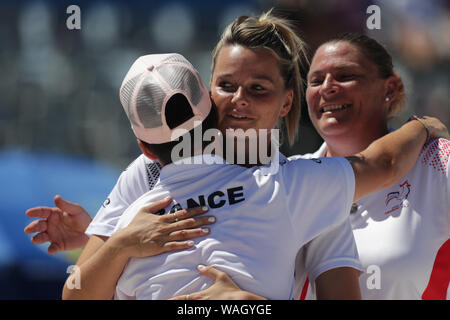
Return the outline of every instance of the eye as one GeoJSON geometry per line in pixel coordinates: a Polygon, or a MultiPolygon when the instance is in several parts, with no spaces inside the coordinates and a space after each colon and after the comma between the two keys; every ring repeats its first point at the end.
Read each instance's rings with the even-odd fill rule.
{"type": "Polygon", "coordinates": [[[255,85],[251,85],[253,86],[251,87],[253,91],[260,92],[266,90],[265,87],[262,86],[258,84],[253,84],[255,85]]]}
{"type": "Polygon", "coordinates": [[[225,81],[220,81],[222,82],[219,82],[218,86],[223,90],[229,92],[233,92],[235,91],[235,87],[229,82],[225,81]]]}
{"type": "Polygon", "coordinates": [[[340,81],[351,81],[355,79],[356,77],[356,75],[354,74],[342,74],[344,75],[340,75],[339,78],[340,81]]]}
{"type": "Polygon", "coordinates": [[[322,84],[323,80],[321,80],[317,78],[312,78],[314,79],[310,79],[308,82],[308,86],[317,86],[322,84]]]}

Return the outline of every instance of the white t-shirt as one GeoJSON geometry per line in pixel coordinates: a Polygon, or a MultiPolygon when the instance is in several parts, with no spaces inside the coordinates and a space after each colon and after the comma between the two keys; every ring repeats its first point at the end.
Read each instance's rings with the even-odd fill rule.
{"type": "MultiPolygon", "coordinates": [[[[360,285],[363,299],[449,299],[450,261],[450,201],[449,192],[450,188],[449,169],[450,141],[443,139],[436,139],[424,148],[413,169],[393,186],[369,195],[359,200],[350,218],[361,262],[365,271],[360,278],[360,285]]],[[[315,154],[309,155],[313,157],[325,156],[326,147],[325,143],[315,154]]],[[[297,297],[299,288],[304,283],[304,279],[296,279],[297,297]]],[[[309,288],[307,298],[315,298],[309,288]]]]}
{"type": "Polygon", "coordinates": [[[184,208],[191,206],[207,204],[211,209],[210,213],[217,217],[217,222],[211,226],[211,233],[207,237],[195,239],[195,245],[192,249],[167,253],[147,258],[131,258],[116,286],[116,299],[165,299],[178,295],[193,293],[211,285],[212,280],[199,274],[195,266],[200,264],[213,266],[227,273],[243,289],[271,299],[291,299],[294,295],[294,271],[296,255],[299,249],[320,235],[332,230],[340,235],[341,242],[333,241],[312,248],[313,252],[309,257],[315,257],[316,267],[308,274],[313,278],[322,272],[321,251],[346,248],[346,253],[335,259],[334,264],[360,268],[355,245],[348,219],[348,214],[354,194],[354,176],[352,167],[345,158],[326,158],[316,161],[302,159],[282,162],[276,174],[263,174],[260,167],[246,168],[237,165],[205,164],[190,165],[182,164],[169,164],[161,170],[160,180],[153,189],[141,197],[128,208],[119,219],[116,230],[126,227],[141,207],[170,195],[184,208]]]}
{"type": "Polygon", "coordinates": [[[158,163],[153,161],[142,154],[136,158],[120,176],[115,186],[104,202],[85,232],[88,236],[97,235],[110,237],[115,229],[118,219],[127,208],[137,199],[142,195],[153,188],[158,180],[161,167],[158,163]]]}

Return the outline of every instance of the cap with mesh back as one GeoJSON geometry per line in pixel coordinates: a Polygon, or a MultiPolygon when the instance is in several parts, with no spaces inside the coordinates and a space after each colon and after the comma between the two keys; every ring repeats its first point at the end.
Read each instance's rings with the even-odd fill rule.
{"type": "Polygon", "coordinates": [[[181,54],[153,54],[139,57],[131,67],[122,83],[120,90],[120,99],[123,107],[131,123],[131,127],[137,138],[151,144],[158,144],[173,141],[179,138],[184,132],[178,129],[192,130],[195,126],[203,122],[211,110],[211,102],[208,90],[195,68],[181,54]],[[181,95],[188,101],[189,115],[182,123],[174,127],[166,121],[167,112],[176,113],[186,108],[186,102],[173,106],[172,102],[170,110],[166,110],[169,100],[174,101],[173,97],[181,95]]]}

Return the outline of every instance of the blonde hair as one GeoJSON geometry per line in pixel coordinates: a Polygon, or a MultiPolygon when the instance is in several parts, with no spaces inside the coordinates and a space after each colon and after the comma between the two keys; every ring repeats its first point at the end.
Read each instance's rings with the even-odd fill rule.
{"type": "Polygon", "coordinates": [[[214,73],[217,57],[220,51],[224,46],[233,45],[240,45],[253,50],[258,49],[265,49],[270,51],[275,56],[279,63],[280,73],[283,79],[286,89],[293,89],[293,99],[291,109],[284,118],[284,123],[286,127],[289,143],[291,146],[293,144],[297,135],[301,113],[301,106],[305,83],[301,73],[305,74],[309,67],[309,61],[307,55],[307,48],[305,42],[297,36],[289,22],[286,19],[274,16],[271,10],[256,17],[240,16],[234,22],[227,26],[222,35],[213,52],[212,68],[211,73],[214,73]]]}

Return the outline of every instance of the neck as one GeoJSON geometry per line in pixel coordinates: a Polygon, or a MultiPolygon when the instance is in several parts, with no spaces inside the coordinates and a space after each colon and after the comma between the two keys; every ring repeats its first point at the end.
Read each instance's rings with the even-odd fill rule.
{"type": "Polygon", "coordinates": [[[349,132],[349,133],[336,136],[323,137],[327,145],[326,157],[344,157],[359,153],[364,150],[374,141],[380,138],[388,133],[388,130],[386,126],[373,131],[366,130],[359,134],[354,134],[354,132],[349,132]]]}

